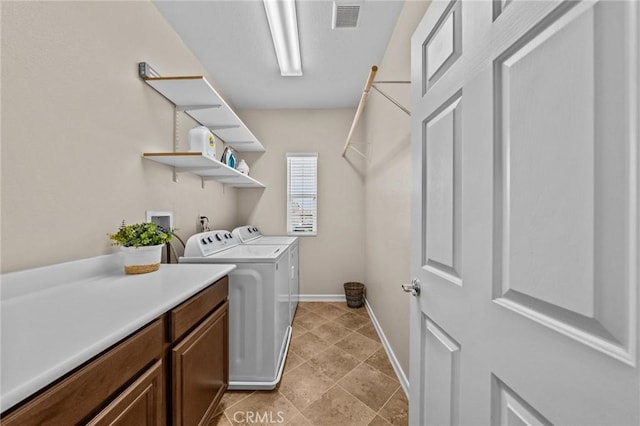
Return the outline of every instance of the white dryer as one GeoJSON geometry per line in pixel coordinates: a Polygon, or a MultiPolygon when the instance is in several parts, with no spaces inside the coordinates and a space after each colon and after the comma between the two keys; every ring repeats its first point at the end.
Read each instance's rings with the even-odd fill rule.
{"type": "Polygon", "coordinates": [[[179,263],[199,263],[236,264],[237,268],[229,274],[229,389],[245,389],[266,390],[275,388],[281,378],[291,336],[291,328],[289,322],[289,258],[287,246],[279,245],[244,245],[228,231],[219,230],[195,234],[186,243],[184,256],[179,258],[179,263]]]}
{"type": "Polygon", "coordinates": [[[289,249],[290,291],[289,322],[292,323],[299,300],[299,250],[298,237],[290,236],[264,236],[259,229],[251,224],[233,229],[232,234],[244,244],[255,245],[287,245],[289,249]]]}

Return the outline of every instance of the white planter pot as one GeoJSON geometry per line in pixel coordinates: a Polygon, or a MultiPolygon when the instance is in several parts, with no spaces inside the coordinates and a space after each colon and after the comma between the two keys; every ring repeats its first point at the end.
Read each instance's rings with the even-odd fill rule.
{"type": "Polygon", "coordinates": [[[141,274],[155,271],[159,269],[162,255],[162,250],[165,245],[160,243],[159,245],[138,247],[121,247],[124,259],[124,269],[126,274],[141,274]]]}

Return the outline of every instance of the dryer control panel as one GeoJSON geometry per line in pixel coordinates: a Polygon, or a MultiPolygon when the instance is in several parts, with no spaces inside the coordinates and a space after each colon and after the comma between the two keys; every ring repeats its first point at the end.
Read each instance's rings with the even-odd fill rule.
{"type": "Polygon", "coordinates": [[[216,230],[195,234],[188,239],[185,248],[184,257],[206,257],[240,244],[240,242],[231,232],[224,230],[216,230]]]}
{"type": "Polygon", "coordinates": [[[234,229],[232,233],[234,237],[236,237],[240,242],[245,243],[255,239],[261,237],[262,235],[258,228],[252,225],[249,225],[240,227],[234,229]]]}

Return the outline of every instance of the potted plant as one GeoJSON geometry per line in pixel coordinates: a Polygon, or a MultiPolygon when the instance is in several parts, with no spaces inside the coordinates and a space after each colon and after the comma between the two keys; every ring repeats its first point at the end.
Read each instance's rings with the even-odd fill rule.
{"type": "Polygon", "coordinates": [[[126,225],[124,219],[116,234],[108,234],[109,238],[113,241],[113,245],[121,246],[121,250],[124,255],[124,269],[126,274],[141,274],[155,271],[159,269],[162,255],[162,249],[164,245],[172,239],[172,232],[166,230],[162,227],[154,223],[141,223],[130,225],[126,225]]]}

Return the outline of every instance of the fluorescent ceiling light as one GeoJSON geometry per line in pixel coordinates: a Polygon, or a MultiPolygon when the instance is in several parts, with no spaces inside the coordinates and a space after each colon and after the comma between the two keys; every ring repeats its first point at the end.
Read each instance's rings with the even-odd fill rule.
{"type": "Polygon", "coordinates": [[[302,71],[296,13],[295,0],[263,0],[276,54],[282,76],[302,76],[302,71]]]}

